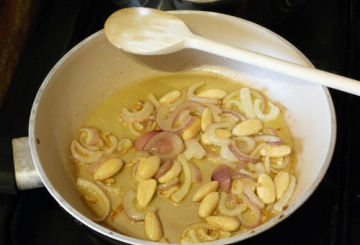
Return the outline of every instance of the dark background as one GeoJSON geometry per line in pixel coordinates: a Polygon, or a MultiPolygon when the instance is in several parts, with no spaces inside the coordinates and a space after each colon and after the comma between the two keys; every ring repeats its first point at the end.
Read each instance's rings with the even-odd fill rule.
{"type": "MultiPolygon", "coordinates": [[[[287,219],[272,229],[240,243],[245,245],[260,244],[305,244],[309,245],[348,244],[360,244],[360,97],[329,89],[337,112],[337,139],[335,151],[329,170],[317,189],[306,203],[287,219]]],[[[202,10],[222,12],[248,19],[268,28],[289,41],[308,57],[317,68],[360,80],[360,0],[325,0],[293,1],[278,0],[270,1],[240,1],[229,1],[228,5],[215,5],[205,8],[198,6],[202,10]],[[264,2],[272,2],[269,6],[264,2]]],[[[33,27],[30,37],[27,41],[4,101],[0,109],[0,137],[16,138],[28,135],[28,121],[33,100],[40,85],[47,74],[57,61],[71,48],[86,37],[103,28],[103,23],[111,13],[123,6],[109,0],[76,0],[70,1],[55,0],[42,2],[33,23],[33,27]]],[[[0,245],[59,244],[121,244],[107,239],[93,232],[73,218],[58,205],[45,188],[23,191],[16,195],[0,194],[0,245]]],[[[168,2],[164,8],[171,9],[175,6],[168,2]]]]}

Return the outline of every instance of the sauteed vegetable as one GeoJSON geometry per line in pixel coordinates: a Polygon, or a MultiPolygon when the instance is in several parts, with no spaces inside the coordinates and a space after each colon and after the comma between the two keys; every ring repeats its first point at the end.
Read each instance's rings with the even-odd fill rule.
{"type": "Polygon", "coordinates": [[[188,72],[152,78],[132,85],[119,91],[95,112],[84,126],[80,128],[77,136],[70,144],[71,158],[79,194],[95,214],[94,220],[124,234],[146,240],[185,244],[212,241],[232,236],[258,226],[270,219],[275,214],[287,209],[287,204],[296,186],[296,179],[293,172],[295,157],[292,138],[284,118],[285,109],[281,105],[270,100],[260,91],[243,86],[211,73],[188,72]]]}

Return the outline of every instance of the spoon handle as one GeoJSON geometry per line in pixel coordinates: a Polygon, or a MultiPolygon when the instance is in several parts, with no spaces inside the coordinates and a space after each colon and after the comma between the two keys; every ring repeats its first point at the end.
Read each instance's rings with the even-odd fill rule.
{"type": "Polygon", "coordinates": [[[185,44],[186,48],[192,48],[221,56],[272,71],[282,74],[325,86],[359,96],[360,96],[360,81],[338,75],[313,68],[297,64],[266,55],[236,47],[236,48],[194,35],[188,38],[185,44]]]}

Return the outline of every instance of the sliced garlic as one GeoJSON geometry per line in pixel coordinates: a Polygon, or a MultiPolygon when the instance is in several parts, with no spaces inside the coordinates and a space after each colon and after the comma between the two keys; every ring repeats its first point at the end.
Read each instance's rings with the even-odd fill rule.
{"type": "Polygon", "coordinates": [[[274,181],[274,182],[276,189],[277,196],[277,200],[281,199],[281,198],[288,188],[290,183],[290,177],[289,173],[285,172],[280,172],[275,176],[274,181]]]}
{"type": "MultiPolygon", "coordinates": [[[[269,153],[271,158],[277,158],[286,156],[290,154],[291,154],[291,148],[289,146],[285,145],[273,145],[269,146],[270,153],[269,153]]],[[[266,154],[266,149],[265,148],[261,149],[260,152],[259,152],[261,156],[265,156],[266,154]]]]}
{"type": "Polygon", "coordinates": [[[167,104],[172,103],[176,101],[181,97],[182,93],[178,90],[174,90],[166,94],[159,99],[159,102],[163,104],[167,104]]]}
{"type": "Polygon", "coordinates": [[[219,89],[209,89],[199,93],[198,96],[201,97],[210,98],[219,99],[223,99],[227,94],[225,90],[219,89]]]}
{"type": "Polygon", "coordinates": [[[207,223],[211,225],[224,231],[236,231],[240,226],[240,220],[235,217],[223,215],[219,215],[215,216],[211,216],[207,217],[206,218],[207,223]]]}
{"type": "Polygon", "coordinates": [[[248,136],[253,135],[259,133],[263,126],[261,121],[257,119],[250,119],[243,121],[235,126],[232,131],[233,135],[238,136],[248,136]]]}
{"type": "Polygon", "coordinates": [[[193,116],[193,120],[187,128],[183,131],[182,136],[183,140],[186,140],[194,138],[197,136],[201,129],[201,125],[200,127],[201,122],[200,118],[195,116],[194,118],[193,116]]]}
{"type": "Polygon", "coordinates": [[[213,115],[213,114],[210,108],[206,107],[202,113],[201,118],[201,129],[204,133],[206,131],[209,126],[210,125],[212,124],[214,120],[213,115]]]}
{"type": "Polygon", "coordinates": [[[217,191],[213,191],[205,196],[203,200],[201,202],[198,211],[199,216],[203,218],[205,218],[211,215],[215,210],[218,204],[219,200],[219,194],[217,191]]]}
{"type": "Polygon", "coordinates": [[[123,165],[123,161],[119,158],[111,158],[100,165],[95,171],[94,176],[93,175],[94,180],[103,180],[109,178],[113,176],[120,171],[123,165]]]}
{"type": "Polygon", "coordinates": [[[275,185],[273,181],[270,176],[264,173],[261,173],[258,178],[258,182],[259,186],[255,188],[258,196],[265,204],[269,204],[274,202],[276,198],[276,190],[275,185]]]}
{"type": "Polygon", "coordinates": [[[163,237],[163,233],[161,224],[160,220],[158,216],[155,212],[150,212],[145,215],[145,219],[144,224],[145,232],[150,241],[161,241],[159,240],[163,237]]]}
{"type": "Polygon", "coordinates": [[[144,180],[140,181],[137,188],[137,192],[136,197],[139,207],[143,208],[147,206],[153,197],[154,194],[156,190],[157,184],[156,180],[152,179],[147,179],[149,180],[144,180]]]}
{"type": "Polygon", "coordinates": [[[213,181],[209,182],[200,187],[195,193],[193,197],[193,201],[196,202],[198,202],[202,201],[205,196],[210,193],[217,190],[218,188],[218,181],[213,181]]]}
{"type": "Polygon", "coordinates": [[[146,157],[140,159],[137,170],[136,171],[137,176],[141,179],[146,180],[151,178],[155,175],[158,170],[160,166],[160,162],[161,160],[159,156],[155,155],[146,158],[146,157]]]}

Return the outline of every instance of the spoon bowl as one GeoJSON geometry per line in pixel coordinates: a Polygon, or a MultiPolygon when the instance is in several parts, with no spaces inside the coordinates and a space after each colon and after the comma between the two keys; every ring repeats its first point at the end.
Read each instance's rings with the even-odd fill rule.
{"type": "Polygon", "coordinates": [[[186,41],[192,34],[184,22],[175,16],[159,10],[147,8],[127,8],[114,13],[109,17],[105,23],[105,34],[109,41],[115,46],[122,49],[127,52],[144,55],[165,54],[178,51],[184,48],[186,41]]]}
{"type": "Polygon", "coordinates": [[[104,27],[106,37],[115,47],[120,48],[127,52],[143,55],[157,55],[166,54],[178,51],[185,48],[190,48],[199,50],[238,61],[291,77],[318,84],[360,96],[360,82],[356,80],[297,64],[237,47],[233,47],[204,38],[196,35],[191,32],[183,21],[170,13],[155,9],[147,8],[126,8],[113,13],[107,20],[104,27]]]}

